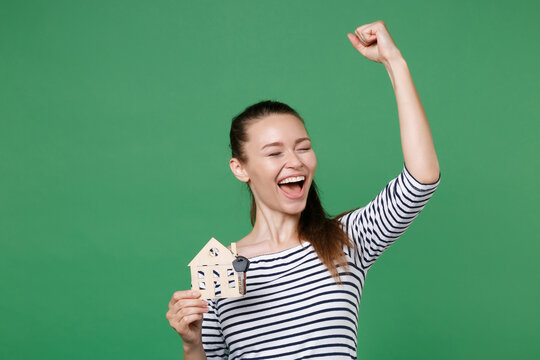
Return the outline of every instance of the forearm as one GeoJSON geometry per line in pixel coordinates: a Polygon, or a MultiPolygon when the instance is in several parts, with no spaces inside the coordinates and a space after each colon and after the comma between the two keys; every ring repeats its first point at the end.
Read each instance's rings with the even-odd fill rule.
{"type": "Polygon", "coordinates": [[[207,358],[203,347],[202,344],[196,345],[191,345],[183,344],[184,358],[184,360],[206,360],[207,358]]]}
{"type": "Polygon", "coordinates": [[[398,54],[390,60],[384,63],[386,69],[390,77],[395,94],[397,103],[403,155],[406,166],[410,173],[418,180],[423,183],[433,183],[438,179],[440,170],[438,161],[428,120],[413,81],[407,64],[401,54],[398,54]]]}

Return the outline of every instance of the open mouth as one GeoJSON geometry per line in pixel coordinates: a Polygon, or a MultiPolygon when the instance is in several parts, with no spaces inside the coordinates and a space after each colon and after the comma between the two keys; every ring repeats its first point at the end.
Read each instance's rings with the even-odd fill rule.
{"type": "Polygon", "coordinates": [[[286,182],[278,184],[278,186],[285,195],[287,197],[291,199],[296,199],[301,197],[304,193],[305,177],[301,176],[302,177],[294,177],[289,179],[285,179],[286,182]]]}

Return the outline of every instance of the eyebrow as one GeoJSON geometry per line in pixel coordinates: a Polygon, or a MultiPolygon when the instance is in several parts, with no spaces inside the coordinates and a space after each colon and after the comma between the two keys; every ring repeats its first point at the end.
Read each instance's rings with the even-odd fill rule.
{"type": "MultiPolygon", "coordinates": [[[[265,145],[261,147],[261,151],[262,150],[268,147],[275,146],[279,146],[284,144],[281,142],[274,142],[265,145]]],[[[307,140],[311,141],[309,137],[302,137],[304,138],[299,138],[295,141],[295,145],[303,141],[307,140]]]]}

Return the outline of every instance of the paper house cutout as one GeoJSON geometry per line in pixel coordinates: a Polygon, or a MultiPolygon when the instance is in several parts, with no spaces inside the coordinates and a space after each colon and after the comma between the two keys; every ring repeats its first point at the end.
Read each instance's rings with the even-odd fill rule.
{"type": "Polygon", "coordinates": [[[235,271],[232,263],[236,258],[236,247],[232,246],[234,253],[214,238],[212,237],[208,242],[191,261],[188,265],[191,269],[191,289],[200,291],[202,299],[241,297],[241,285],[238,279],[238,273],[235,271]]]}

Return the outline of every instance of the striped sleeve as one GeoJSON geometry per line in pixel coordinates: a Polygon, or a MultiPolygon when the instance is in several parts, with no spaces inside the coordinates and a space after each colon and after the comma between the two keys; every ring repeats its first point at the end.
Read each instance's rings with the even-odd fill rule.
{"type": "Polygon", "coordinates": [[[228,359],[228,350],[226,346],[217,315],[214,300],[210,299],[208,301],[207,299],[209,311],[203,314],[202,335],[202,342],[206,355],[207,359],[228,359]]]}
{"type": "Polygon", "coordinates": [[[340,219],[357,248],[355,260],[359,266],[368,269],[383,252],[402,235],[425,206],[440,183],[440,172],[437,181],[430,183],[422,183],[411,175],[404,163],[403,169],[397,177],[391,180],[373,200],[363,207],[352,211],[344,215],[340,219]]]}

